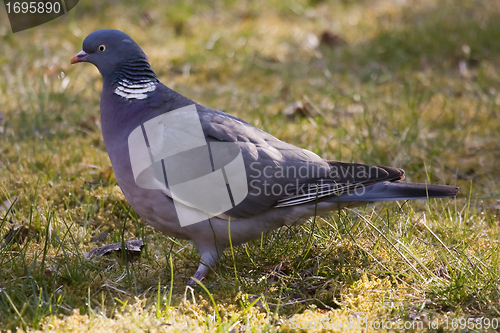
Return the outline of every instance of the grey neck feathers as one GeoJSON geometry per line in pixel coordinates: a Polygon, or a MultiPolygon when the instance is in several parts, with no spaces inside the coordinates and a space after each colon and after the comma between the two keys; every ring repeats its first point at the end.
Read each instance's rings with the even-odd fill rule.
{"type": "Polygon", "coordinates": [[[159,82],[146,59],[140,57],[122,64],[114,73],[113,85],[115,86],[114,93],[122,97],[130,100],[133,99],[143,99],[147,98],[149,93],[155,90],[158,83],[159,82]]]}

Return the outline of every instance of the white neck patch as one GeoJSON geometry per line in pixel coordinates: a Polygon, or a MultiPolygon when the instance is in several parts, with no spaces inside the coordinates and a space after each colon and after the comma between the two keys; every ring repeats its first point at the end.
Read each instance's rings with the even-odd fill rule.
{"type": "Polygon", "coordinates": [[[144,99],[148,97],[147,93],[154,91],[156,88],[157,82],[148,80],[142,80],[134,82],[131,82],[125,79],[118,82],[114,93],[118,95],[127,99],[144,99]]]}

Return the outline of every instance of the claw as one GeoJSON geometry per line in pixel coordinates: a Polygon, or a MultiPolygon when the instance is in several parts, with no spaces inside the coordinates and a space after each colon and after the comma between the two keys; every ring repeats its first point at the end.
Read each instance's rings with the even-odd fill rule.
{"type": "Polygon", "coordinates": [[[193,275],[192,279],[191,277],[187,283],[187,284],[191,286],[198,285],[198,282],[196,281],[200,281],[203,280],[206,274],[199,270],[193,275]]]}

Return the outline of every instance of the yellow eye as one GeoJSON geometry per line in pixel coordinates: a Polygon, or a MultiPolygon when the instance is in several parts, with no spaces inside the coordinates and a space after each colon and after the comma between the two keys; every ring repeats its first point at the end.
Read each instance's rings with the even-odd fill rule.
{"type": "Polygon", "coordinates": [[[106,45],[100,45],[98,48],[100,52],[104,52],[106,49],[107,48],[106,45]]]}

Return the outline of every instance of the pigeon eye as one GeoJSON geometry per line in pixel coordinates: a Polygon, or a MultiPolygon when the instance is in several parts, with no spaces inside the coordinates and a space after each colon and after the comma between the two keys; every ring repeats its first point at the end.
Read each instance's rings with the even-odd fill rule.
{"type": "Polygon", "coordinates": [[[100,52],[104,52],[106,49],[107,48],[106,45],[100,45],[98,48],[100,52]]]}

